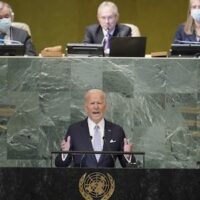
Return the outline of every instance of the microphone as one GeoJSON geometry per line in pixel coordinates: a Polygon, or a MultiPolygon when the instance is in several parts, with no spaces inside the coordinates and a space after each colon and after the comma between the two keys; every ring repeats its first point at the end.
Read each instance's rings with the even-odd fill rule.
{"type": "Polygon", "coordinates": [[[91,141],[93,137],[90,135],[89,138],[90,142],[91,141]]]}
{"type": "MultiPolygon", "coordinates": [[[[107,145],[107,141],[104,135],[103,138],[103,139],[106,146],[109,152],[110,151],[111,151],[110,145],[108,143],[107,145]]],[[[115,164],[115,159],[113,155],[114,154],[110,154],[110,155],[112,159],[114,164],[114,169],[116,167],[115,164]]]]}
{"type": "MultiPolygon", "coordinates": [[[[84,153],[81,158],[80,163],[80,168],[82,168],[82,164],[84,157],[85,159],[86,154],[84,153]]],[[[89,141],[90,143],[93,137],[90,135],[89,136],[88,140],[89,138],[89,141]]]]}
{"type": "Polygon", "coordinates": [[[106,37],[104,36],[101,42],[101,45],[104,46],[104,44],[106,37]]]}

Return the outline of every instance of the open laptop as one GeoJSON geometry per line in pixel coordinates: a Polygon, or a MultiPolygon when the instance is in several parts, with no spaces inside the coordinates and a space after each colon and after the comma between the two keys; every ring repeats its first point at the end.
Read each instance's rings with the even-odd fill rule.
{"type": "Polygon", "coordinates": [[[25,50],[25,48],[23,44],[11,44],[7,45],[5,44],[1,44],[0,47],[0,56],[24,56],[25,50]]]}
{"type": "Polygon", "coordinates": [[[199,57],[200,55],[200,42],[195,42],[197,43],[190,43],[186,44],[188,43],[180,44],[173,44],[171,45],[170,56],[183,56],[188,57],[190,56],[195,57],[199,57]]]}
{"type": "Polygon", "coordinates": [[[110,55],[108,56],[115,57],[143,57],[145,56],[146,46],[146,37],[112,37],[110,40],[110,55]]]}

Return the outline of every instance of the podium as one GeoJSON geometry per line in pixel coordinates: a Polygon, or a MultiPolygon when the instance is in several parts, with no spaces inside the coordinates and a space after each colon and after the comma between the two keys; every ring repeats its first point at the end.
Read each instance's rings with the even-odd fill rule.
{"type": "MultiPolygon", "coordinates": [[[[51,152],[51,167],[53,167],[53,163],[55,155],[57,156],[59,154],[67,154],[71,156],[79,156],[80,158],[80,168],[84,167],[82,165],[85,157],[89,155],[89,156],[97,154],[105,155],[109,155],[113,161],[114,163],[114,167],[116,167],[116,158],[114,157],[118,156],[129,155],[130,157],[130,159],[128,163],[127,162],[127,167],[134,168],[145,168],[145,152],[133,152],[115,151],[55,151],[51,152]],[[137,161],[135,157],[136,155],[142,157],[142,159],[138,160],[137,161]]],[[[73,162],[73,158],[72,161],[73,162]]],[[[73,163],[72,164],[73,167],[73,163]]],[[[98,169],[98,166],[97,167],[98,169]]]]}
{"type": "Polygon", "coordinates": [[[200,184],[200,169],[119,169],[101,169],[67,168],[0,168],[0,199],[8,200],[12,199],[19,200],[66,200],[99,199],[122,200],[142,200],[146,199],[159,200],[200,200],[200,192],[199,188],[200,184]]]}

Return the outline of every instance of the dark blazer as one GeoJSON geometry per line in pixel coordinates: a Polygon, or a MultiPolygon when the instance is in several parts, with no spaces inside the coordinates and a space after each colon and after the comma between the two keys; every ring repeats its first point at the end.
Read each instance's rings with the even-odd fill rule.
{"type": "Polygon", "coordinates": [[[34,56],[36,56],[36,52],[34,47],[32,41],[31,37],[25,30],[21,29],[11,26],[10,30],[10,34],[11,40],[15,40],[21,42],[23,45],[24,43],[25,49],[25,55],[34,56]]]}
{"type": "Polygon", "coordinates": [[[197,42],[196,35],[194,31],[192,35],[189,35],[184,32],[184,24],[182,24],[180,25],[179,26],[175,35],[174,42],[172,43],[182,43],[179,41],[186,41],[193,42],[197,42]]]}
{"type": "MultiPolygon", "coordinates": [[[[68,155],[65,161],[62,161],[61,154],[56,157],[55,161],[55,165],[58,167],[66,167],[72,164],[73,162],[73,166],[76,167],[102,168],[103,167],[114,167],[115,165],[115,161],[117,157],[116,155],[108,155],[102,154],[99,160],[99,162],[97,162],[95,155],[76,155],[72,156],[68,155]]],[[[93,151],[93,148],[90,135],[88,126],[87,119],[84,120],[72,125],[69,127],[65,138],[66,138],[71,135],[71,146],[70,150],[77,151],[93,151]]],[[[123,149],[125,134],[123,130],[120,126],[105,120],[105,125],[104,142],[103,151],[123,151],[123,149]]],[[[123,155],[119,155],[118,157],[122,167],[126,167],[127,162],[123,155]]]]}
{"type": "MultiPolygon", "coordinates": [[[[83,42],[86,43],[94,43],[98,44],[102,43],[104,37],[102,29],[100,25],[98,24],[94,24],[87,27],[86,28],[85,34],[83,42]]],[[[113,36],[122,37],[127,36],[131,36],[131,28],[125,25],[119,24],[117,24],[114,31],[113,36]]]]}

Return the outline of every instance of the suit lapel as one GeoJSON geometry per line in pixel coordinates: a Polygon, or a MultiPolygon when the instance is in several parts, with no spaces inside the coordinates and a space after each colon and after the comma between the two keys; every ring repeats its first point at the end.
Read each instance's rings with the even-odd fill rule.
{"type": "Polygon", "coordinates": [[[113,36],[120,36],[119,27],[120,26],[116,25],[115,30],[113,34],[113,36]]]}
{"type": "Polygon", "coordinates": [[[101,27],[99,26],[97,29],[96,36],[97,40],[96,43],[100,43],[98,44],[102,43],[104,37],[103,32],[101,27]]]}
{"type": "MultiPolygon", "coordinates": [[[[111,151],[110,147],[109,146],[109,141],[111,140],[112,136],[112,127],[110,123],[106,120],[105,121],[104,136],[104,140],[103,151],[111,151]]],[[[105,153],[104,155],[102,154],[100,158],[99,162],[101,162],[105,159],[107,155],[105,153]]]]}
{"type": "MultiPolygon", "coordinates": [[[[85,147],[86,151],[94,151],[93,149],[92,140],[91,142],[92,138],[90,138],[90,136],[88,124],[87,120],[86,118],[83,122],[82,126],[83,128],[83,132],[86,133],[88,140],[88,142],[84,145],[86,145],[85,147]]],[[[97,160],[96,159],[95,154],[90,155],[89,153],[88,155],[95,164],[97,164],[97,160]]]]}
{"type": "Polygon", "coordinates": [[[110,123],[106,120],[105,121],[104,137],[105,141],[104,143],[104,147],[103,151],[104,149],[108,151],[110,150],[107,144],[106,146],[105,143],[106,141],[108,145],[109,143],[109,142],[112,137],[112,127],[110,123]]]}
{"type": "Polygon", "coordinates": [[[85,144],[85,149],[89,151],[93,151],[93,148],[91,140],[93,138],[90,138],[90,136],[88,124],[87,119],[85,119],[82,124],[83,133],[87,134],[86,135],[86,138],[88,138],[86,143],[85,144]]]}

